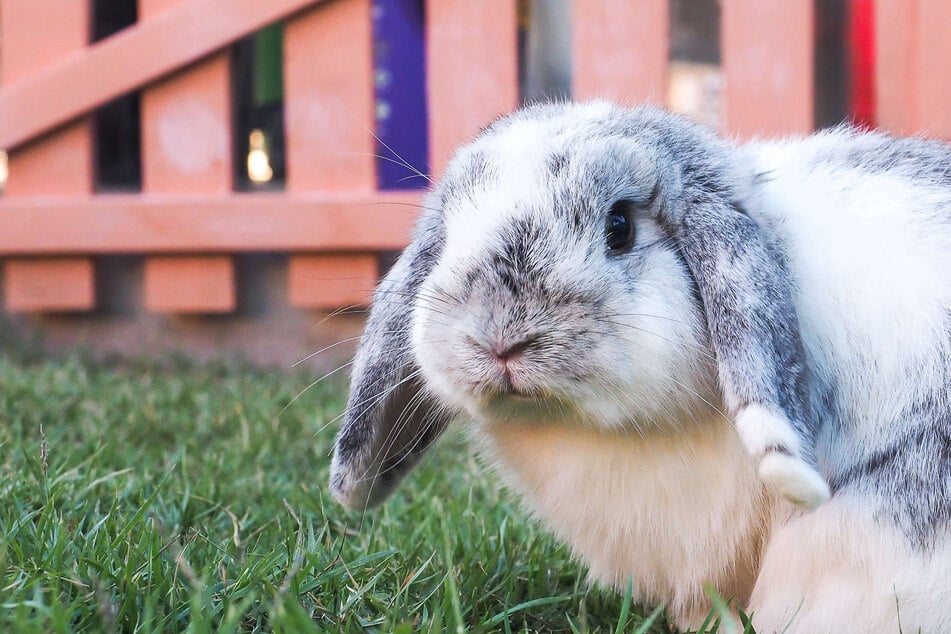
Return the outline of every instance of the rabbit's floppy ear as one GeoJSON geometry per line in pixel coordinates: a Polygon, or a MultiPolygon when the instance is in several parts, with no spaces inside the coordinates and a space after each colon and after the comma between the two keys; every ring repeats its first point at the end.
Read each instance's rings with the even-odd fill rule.
{"type": "Polygon", "coordinates": [[[336,440],[331,468],[331,491],[336,500],[351,508],[367,508],[385,499],[447,425],[450,415],[424,389],[410,346],[411,315],[418,288],[433,267],[442,242],[441,219],[433,212],[420,219],[413,241],[377,288],[366,327],[354,361],[350,392],[342,425],[336,440]]]}
{"type": "Polygon", "coordinates": [[[781,255],[739,203],[724,197],[722,192],[690,192],[689,204],[673,205],[662,212],[662,219],[676,240],[699,291],[726,405],[750,454],[759,461],[759,476],[791,501],[804,508],[814,508],[830,497],[829,486],[817,470],[815,452],[816,423],[810,408],[804,350],[792,297],[791,280],[781,255]]]}

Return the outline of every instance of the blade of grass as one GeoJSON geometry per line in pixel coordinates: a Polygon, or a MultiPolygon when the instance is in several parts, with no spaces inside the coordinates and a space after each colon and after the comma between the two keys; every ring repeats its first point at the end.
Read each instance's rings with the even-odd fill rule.
{"type": "Polygon", "coordinates": [[[515,613],[532,608],[568,602],[573,598],[569,596],[564,596],[560,597],[547,597],[527,601],[511,607],[497,614],[482,622],[480,626],[487,627],[492,627],[499,624],[505,619],[515,613]]]}
{"type": "Polygon", "coordinates": [[[615,630],[615,634],[622,634],[623,631],[629,617],[632,602],[633,588],[633,582],[632,578],[629,578],[623,601],[621,610],[615,630]]]}

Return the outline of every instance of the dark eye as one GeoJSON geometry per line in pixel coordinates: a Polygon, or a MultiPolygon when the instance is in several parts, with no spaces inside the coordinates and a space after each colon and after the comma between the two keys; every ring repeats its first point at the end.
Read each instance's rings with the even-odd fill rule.
{"type": "Polygon", "coordinates": [[[627,252],[632,248],[635,236],[633,216],[633,202],[628,200],[619,200],[612,205],[607,216],[605,228],[605,240],[609,255],[615,255],[627,252]]]}

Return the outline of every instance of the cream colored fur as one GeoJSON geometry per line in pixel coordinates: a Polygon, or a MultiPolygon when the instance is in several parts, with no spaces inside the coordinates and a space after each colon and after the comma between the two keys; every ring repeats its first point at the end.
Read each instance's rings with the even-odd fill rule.
{"type": "Polygon", "coordinates": [[[745,605],[752,590],[763,539],[773,504],[756,477],[756,464],[729,423],[714,413],[675,433],[667,429],[639,434],[567,427],[561,423],[488,423],[476,437],[529,507],[586,562],[594,581],[623,590],[632,577],[635,599],[650,604],[666,602],[679,627],[697,626],[707,615],[711,607],[704,593],[704,584],[714,584],[721,594],[745,605]]]}

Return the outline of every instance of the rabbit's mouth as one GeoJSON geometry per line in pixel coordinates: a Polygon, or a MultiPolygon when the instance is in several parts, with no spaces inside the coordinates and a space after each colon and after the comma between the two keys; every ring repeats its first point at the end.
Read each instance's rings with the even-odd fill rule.
{"type": "Polygon", "coordinates": [[[578,414],[576,406],[563,398],[536,391],[531,392],[513,387],[507,389],[484,392],[476,398],[476,411],[472,412],[478,418],[499,421],[537,420],[541,418],[553,421],[576,418],[578,414]]]}

